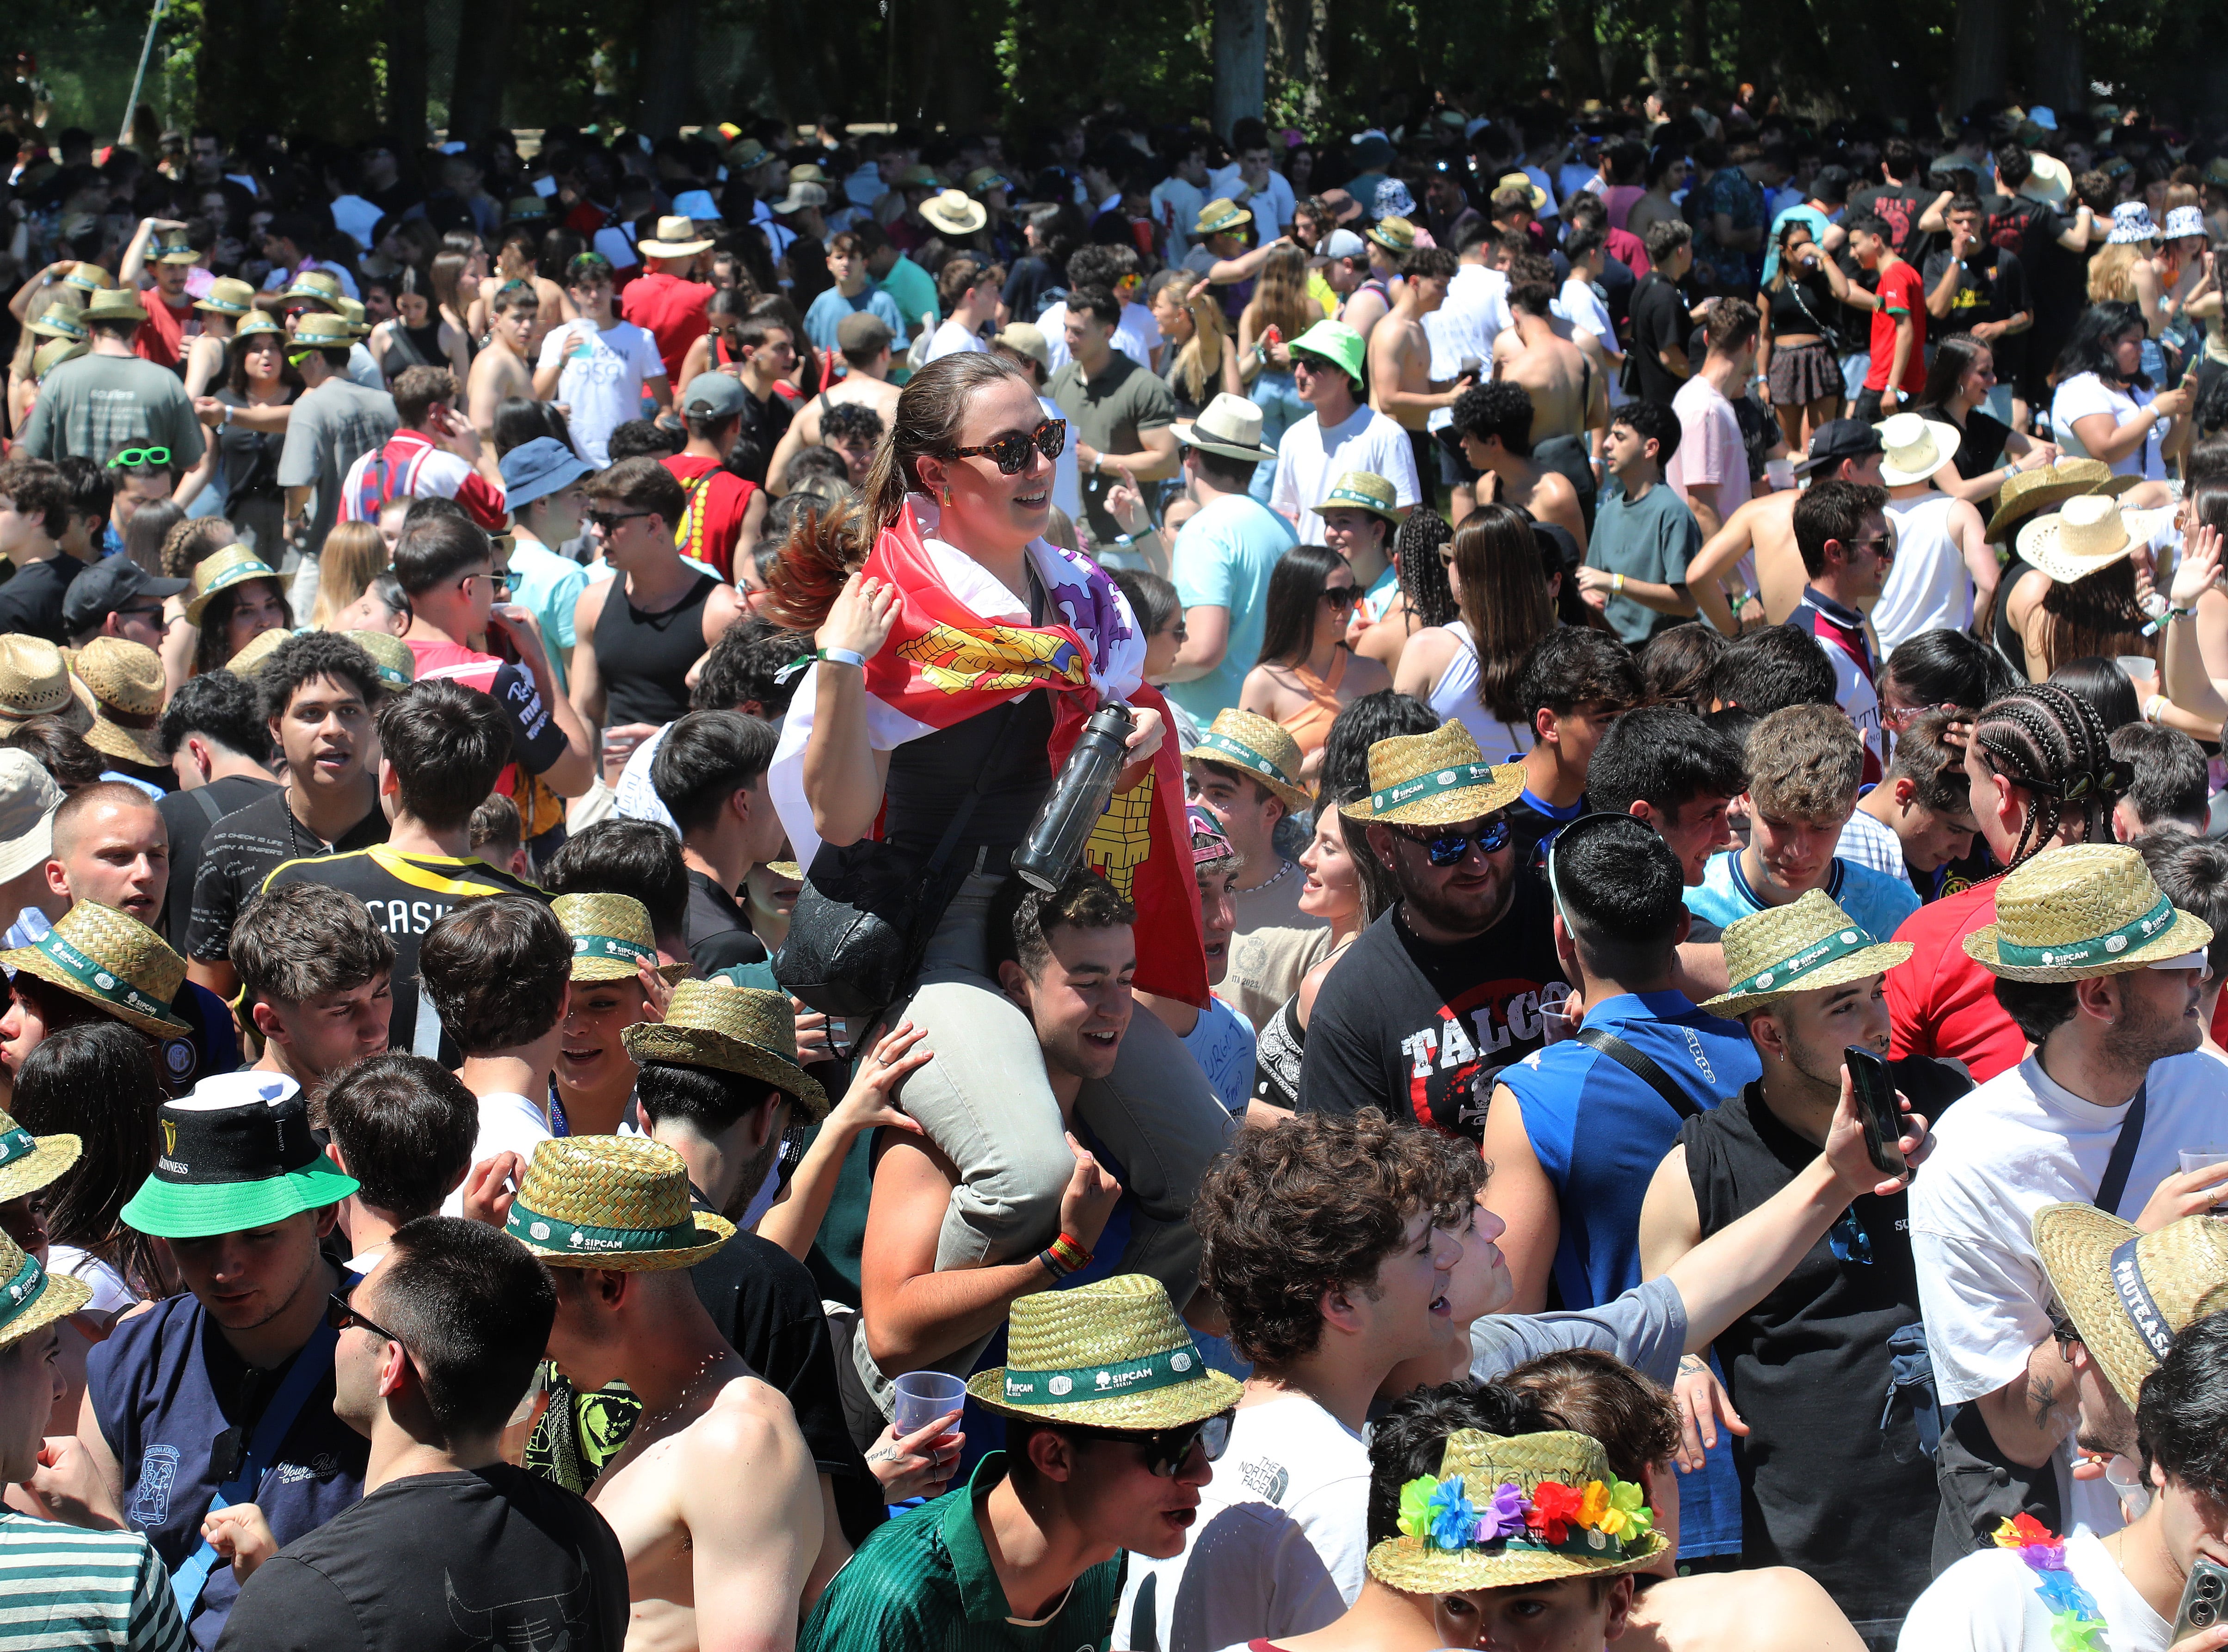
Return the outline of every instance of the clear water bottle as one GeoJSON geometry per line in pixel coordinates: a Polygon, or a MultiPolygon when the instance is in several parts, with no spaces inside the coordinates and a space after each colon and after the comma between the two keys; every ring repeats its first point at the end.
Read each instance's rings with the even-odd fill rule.
{"type": "Polygon", "coordinates": [[[1126,761],[1127,743],[1135,724],[1129,707],[1118,701],[1108,701],[1092,714],[1076,742],[1023,842],[1012,856],[1011,868],[1034,887],[1048,893],[1058,888],[1078,865],[1089,836],[1111,800],[1117,779],[1126,761]]]}

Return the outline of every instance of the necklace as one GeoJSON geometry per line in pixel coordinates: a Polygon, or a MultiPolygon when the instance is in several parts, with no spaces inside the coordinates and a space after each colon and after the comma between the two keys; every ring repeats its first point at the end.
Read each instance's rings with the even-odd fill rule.
{"type": "Polygon", "coordinates": [[[2052,1652],[2107,1652],[2098,1640],[2106,1627],[2105,1619],[2092,1594],[2074,1578],[2065,1565],[2064,1540],[2024,1513],[2001,1523],[1994,1536],[1997,1546],[2015,1550],[2038,1578],[2037,1591],[2052,1618],[2052,1652]]]}

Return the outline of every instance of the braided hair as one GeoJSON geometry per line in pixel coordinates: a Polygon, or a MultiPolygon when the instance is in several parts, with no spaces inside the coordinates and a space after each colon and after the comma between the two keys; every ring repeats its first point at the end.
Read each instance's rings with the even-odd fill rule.
{"type": "Polygon", "coordinates": [[[1405,599],[1412,628],[1445,626],[1461,615],[1440,557],[1440,550],[1453,539],[1453,528],[1429,505],[1418,505],[1395,532],[1391,550],[1399,585],[1405,599]]]}
{"type": "Polygon", "coordinates": [[[2031,794],[2032,802],[2007,869],[2017,867],[2053,842],[2072,808],[2079,809],[2084,842],[2110,842],[2110,814],[2131,778],[2128,766],[2114,762],[2103,720],[2090,703],[2056,683],[2024,685],[1989,702],[1979,714],[1971,739],[1990,770],[2031,794]]]}

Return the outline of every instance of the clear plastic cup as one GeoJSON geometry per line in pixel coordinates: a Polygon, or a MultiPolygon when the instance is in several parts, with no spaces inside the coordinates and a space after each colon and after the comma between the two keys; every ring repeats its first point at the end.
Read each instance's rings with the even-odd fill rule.
{"type": "Polygon", "coordinates": [[[961,1409],[965,1397],[965,1384],[963,1379],[936,1371],[919,1371],[902,1375],[894,1380],[894,1423],[896,1434],[902,1438],[941,1418],[961,1409]]]}

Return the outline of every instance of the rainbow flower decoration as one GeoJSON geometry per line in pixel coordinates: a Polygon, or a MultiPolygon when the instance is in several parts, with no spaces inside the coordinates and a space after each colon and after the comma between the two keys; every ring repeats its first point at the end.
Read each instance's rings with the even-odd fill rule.
{"type": "Polygon", "coordinates": [[[2107,1652],[2099,1638],[2107,1625],[2094,1598],[2066,1569],[2064,1540],[2024,1512],[1999,1524],[1993,1539],[2000,1547],[2017,1550],[2024,1562],[2038,1575],[2037,1591],[2052,1617],[2052,1652],[2107,1652]]]}
{"type": "Polygon", "coordinates": [[[1440,1551],[1514,1548],[1574,1553],[1600,1559],[1627,1559],[1648,1548],[1654,1520],[1640,1485],[1611,1476],[1576,1486],[1543,1479],[1527,1495],[1520,1485],[1504,1481],[1488,1488],[1458,1475],[1442,1480],[1428,1476],[1417,1477],[1402,1487],[1398,1526],[1401,1534],[1440,1551]]]}

